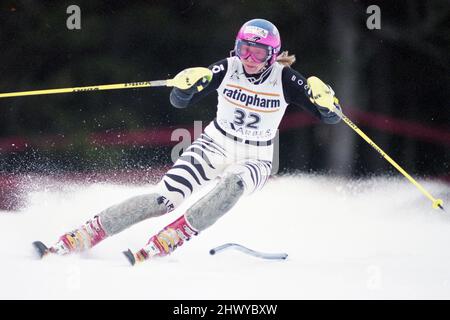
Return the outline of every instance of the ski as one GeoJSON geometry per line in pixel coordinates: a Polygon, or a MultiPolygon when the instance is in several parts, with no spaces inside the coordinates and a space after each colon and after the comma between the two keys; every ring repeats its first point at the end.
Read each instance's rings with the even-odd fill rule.
{"type": "Polygon", "coordinates": [[[123,251],[123,253],[132,266],[134,266],[136,263],[136,259],[133,253],[129,248],[127,251],[123,251]]]}
{"type": "Polygon", "coordinates": [[[34,244],[33,245],[40,259],[41,259],[50,252],[49,248],[42,242],[40,241],[36,241],[32,243],[34,244]]]}
{"type": "Polygon", "coordinates": [[[134,253],[129,249],[126,251],[121,252],[125,255],[125,256],[131,265],[133,266],[138,263],[144,262],[146,260],[150,258],[149,254],[143,249],[140,250],[135,253],[134,253]]]}
{"type": "Polygon", "coordinates": [[[252,256],[264,259],[277,260],[285,260],[288,256],[288,254],[284,253],[266,253],[258,251],[253,250],[239,244],[233,243],[228,243],[214,248],[209,251],[210,254],[213,255],[227,249],[235,249],[242,252],[252,256]]]}

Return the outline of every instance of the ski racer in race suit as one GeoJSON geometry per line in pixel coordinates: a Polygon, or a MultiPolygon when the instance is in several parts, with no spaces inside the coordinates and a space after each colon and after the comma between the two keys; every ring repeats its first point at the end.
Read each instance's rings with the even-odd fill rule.
{"type": "MultiPolygon", "coordinates": [[[[133,254],[134,261],[142,261],[157,256],[165,256],[202,231],[209,227],[234,206],[240,197],[260,189],[265,185],[272,171],[273,141],[278,127],[288,105],[292,104],[303,107],[325,123],[334,125],[341,119],[331,108],[317,105],[311,101],[315,88],[307,87],[307,79],[290,67],[296,57],[285,52],[280,54],[281,42],[279,32],[271,22],[261,19],[254,19],[245,23],[237,33],[233,56],[212,64],[209,68],[213,74],[212,78],[202,78],[193,86],[186,90],[174,88],[170,95],[170,103],[177,108],[185,108],[194,104],[212,92],[217,90],[218,100],[216,119],[207,126],[202,134],[190,145],[150,193],[134,197],[106,209],[77,229],[62,235],[56,243],[49,248],[49,252],[63,255],[88,249],[108,237],[118,233],[142,220],[163,215],[175,209],[192,194],[208,183],[216,183],[212,190],[195,203],[177,219],[150,238],[147,244],[133,254]]],[[[334,108],[341,109],[330,87],[329,93],[335,100],[334,108]]]]}

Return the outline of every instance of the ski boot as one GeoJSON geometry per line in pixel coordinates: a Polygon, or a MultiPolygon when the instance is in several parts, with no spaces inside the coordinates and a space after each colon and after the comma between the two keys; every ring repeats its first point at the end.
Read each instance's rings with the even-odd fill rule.
{"type": "Polygon", "coordinates": [[[88,221],[81,227],[71,232],[65,234],[61,236],[56,244],[49,248],[46,245],[39,241],[33,242],[33,244],[38,253],[41,258],[50,253],[61,255],[84,251],[94,246],[107,237],[107,235],[102,226],[98,216],[95,216],[94,218],[88,221]]]}
{"type": "Polygon", "coordinates": [[[142,262],[154,257],[163,257],[168,255],[174,251],[178,247],[182,245],[185,241],[189,241],[193,235],[197,235],[198,231],[189,226],[184,215],[175,221],[167,226],[157,234],[151,237],[146,246],[139,250],[138,252],[134,253],[129,249],[123,252],[126,257],[133,266],[138,262],[142,262]]]}

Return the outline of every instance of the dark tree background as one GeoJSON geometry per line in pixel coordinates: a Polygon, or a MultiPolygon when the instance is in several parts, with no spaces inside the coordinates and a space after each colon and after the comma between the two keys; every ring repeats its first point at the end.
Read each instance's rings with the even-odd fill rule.
{"type": "MultiPolygon", "coordinates": [[[[229,55],[238,29],[247,20],[258,17],[268,19],[278,26],[282,37],[282,48],[298,56],[294,68],[306,76],[317,75],[332,85],[349,116],[361,112],[383,116],[384,129],[376,128],[375,116],[370,116],[363,122],[354,122],[409,172],[422,176],[448,175],[450,159],[450,90],[449,86],[450,56],[450,6],[448,0],[351,1],[347,0],[243,1],[35,1],[0,1],[0,92],[19,91],[163,79],[171,77],[186,67],[208,65],[229,55]],[[73,3],[81,8],[82,30],[66,29],[67,7],[73,3]],[[381,30],[368,30],[366,8],[373,3],[381,8],[381,30]],[[396,131],[400,126],[390,118],[405,121],[410,133],[396,131]],[[433,137],[427,136],[431,129],[433,137]]],[[[0,99],[0,171],[5,172],[83,172],[155,167],[170,162],[170,147],[135,143],[114,146],[88,143],[87,137],[94,133],[132,132],[164,127],[190,127],[196,119],[206,124],[215,117],[216,97],[212,95],[192,108],[181,110],[171,107],[168,98],[169,88],[149,88],[137,90],[125,90],[0,99]],[[22,141],[22,148],[15,148],[15,141],[22,141]]],[[[342,175],[358,175],[394,173],[394,169],[348,127],[343,123],[336,126],[317,124],[282,131],[280,137],[281,171],[302,170],[326,171],[342,175]]],[[[302,111],[296,106],[289,106],[287,116],[302,111]]]]}

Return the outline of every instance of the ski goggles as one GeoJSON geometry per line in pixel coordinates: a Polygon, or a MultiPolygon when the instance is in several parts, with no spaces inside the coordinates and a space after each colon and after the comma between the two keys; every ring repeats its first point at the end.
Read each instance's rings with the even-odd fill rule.
{"type": "Polygon", "coordinates": [[[254,62],[260,63],[267,62],[271,58],[272,54],[272,47],[265,45],[252,42],[244,40],[237,40],[235,50],[237,56],[242,59],[247,59],[250,55],[254,62]]]}

